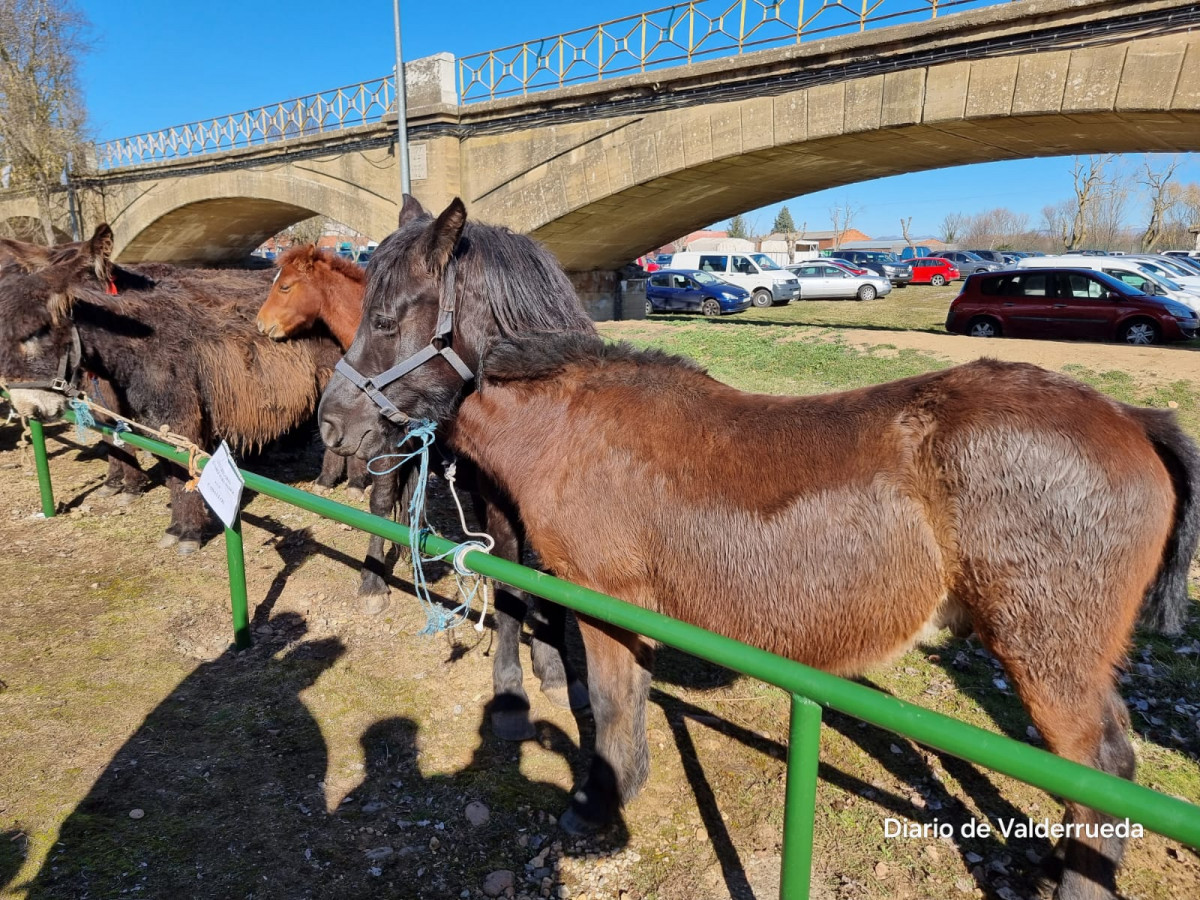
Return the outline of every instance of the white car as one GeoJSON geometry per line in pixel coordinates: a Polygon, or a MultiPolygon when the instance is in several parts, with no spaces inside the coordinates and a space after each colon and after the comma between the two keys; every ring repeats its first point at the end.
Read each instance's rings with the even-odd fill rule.
{"type": "Polygon", "coordinates": [[[888,295],[893,287],[888,278],[872,273],[865,275],[855,275],[843,268],[832,263],[819,260],[790,266],[786,269],[795,275],[800,285],[800,300],[841,299],[871,300],[888,295]]]}

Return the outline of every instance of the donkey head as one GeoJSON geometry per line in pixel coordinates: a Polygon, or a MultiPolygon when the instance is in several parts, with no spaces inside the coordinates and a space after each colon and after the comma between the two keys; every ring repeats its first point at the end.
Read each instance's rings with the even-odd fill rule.
{"type": "MultiPolygon", "coordinates": [[[[358,332],[343,361],[367,380],[418,354],[433,342],[437,346],[448,340],[469,371],[476,369],[483,325],[462,308],[459,294],[463,280],[460,274],[454,285],[446,283],[456,269],[448,265],[457,250],[466,252],[468,241],[460,243],[468,217],[463,202],[456,197],[435,220],[413,197],[406,195],[399,219],[399,228],[381,243],[373,254],[358,332]],[[440,305],[457,306],[451,333],[436,339],[440,305]]],[[[339,371],[331,380],[323,396],[319,414],[323,440],[335,452],[367,458],[394,448],[404,426],[384,418],[372,397],[339,371]]],[[[465,378],[443,356],[435,356],[382,387],[382,395],[398,410],[415,419],[429,419],[443,423],[451,419],[464,392],[465,378]]]]}

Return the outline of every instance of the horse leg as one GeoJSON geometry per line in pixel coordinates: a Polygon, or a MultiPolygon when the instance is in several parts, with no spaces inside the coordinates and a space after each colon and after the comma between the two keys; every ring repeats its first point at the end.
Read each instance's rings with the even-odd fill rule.
{"type": "MultiPolygon", "coordinates": [[[[1053,654],[1048,652],[1054,641],[1046,637],[1038,660],[1030,660],[1028,652],[1020,653],[1012,630],[1001,640],[984,640],[1004,665],[1049,750],[1063,757],[1132,781],[1137,763],[1127,733],[1130,717],[1115,687],[1110,661],[1084,657],[1063,645],[1055,646],[1053,654]]],[[[1063,823],[1071,827],[1057,850],[1063,866],[1055,900],[1113,900],[1116,896],[1116,873],[1124,851],[1126,838],[1101,836],[1101,826],[1117,822],[1117,818],[1068,800],[1063,823]]]]}
{"type": "Polygon", "coordinates": [[[369,476],[367,462],[356,457],[346,458],[346,474],[347,480],[346,497],[356,502],[361,502],[364,498],[369,476]]]}
{"type": "Polygon", "coordinates": [[[573,795],[570,805],[560,819],[560,825],[569,833],[580,834],[596,830],[609,824],[616,818],[620,807],[635,797],[649,774],[649,752],[646,730],[646,708],[654,656],[653,643],[641,636],[584,616],[577,616],[587,655],[591,704],[596,732],[595,753],[585,782],[573,795]]]}
{"type": "Polygon", "coordinates": [[[563,708],[584,709],[589,705],[587,688],[570,664],[566,656],[565,627],[567,612],[565,608],[552,602],[535,599],[529,603],[528,616],[532,622],[531,659],[534,673],[540,681],[542,693],[556,705],[563,708]]]}
{"type": "Polygon", "coordinates": [[[329,490],[336,486],[343,476],[347,467],[347,459],[327,449],[324,452],[321,472],[316,480],[316,485],[322,489],[329,490]]]}
{"type": "MultiPolygon", "coordinates": [[[[370,539],[368,551],[360,571],[360,583],[357,593],[360,611],[368,615],[378,615],[388,607],[390,592],[385,580],[388,568],[385,557],[385,539],[373,534],[370,539]]],[[[369,500],[369,510],[374,515],[391,519],[395,512],[397,486],[400,473],[394,472],[373,477],[373,484],[369,500]]],[[[412,475],[415,470],[410,465],[406,470],[406,477],[412,475]]]]}

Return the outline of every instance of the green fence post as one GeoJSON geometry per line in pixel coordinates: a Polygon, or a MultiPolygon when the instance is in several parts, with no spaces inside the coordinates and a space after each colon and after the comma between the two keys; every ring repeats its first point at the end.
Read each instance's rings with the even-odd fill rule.
{"type": "Polygon", "coordinates": [[[252,642],[249,623],[241,520],[240,513],[235,518],[233,526],[225,528],[228,573],[229,577],[235,649],[240,650],[248,649],[252,642]]]}
{"type": "Polygon", "coordinates": [[[805,697],[793,693],[791,711],[783,836],[783,853],[780,888],[780,900],[807,900],[810,894],[811,868],[822,711],[821,706],[805,697]]]}
{"type": "Polygon", "coordinates": [[[28,422],[34,454],[43,514],[47,518],[53,517],[56,512],[56,507],[53,494],[43,427],[42,422],[31,418],[28,422]]]}

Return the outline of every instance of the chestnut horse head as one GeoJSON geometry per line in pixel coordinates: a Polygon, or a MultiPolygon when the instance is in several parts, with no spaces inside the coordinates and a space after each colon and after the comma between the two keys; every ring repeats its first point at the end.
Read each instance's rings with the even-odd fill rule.
{"type": "Polygon", "coordinates": [[[257,315],[257,330],[275,340],[282,340],[311,329],[320,322],[325,324],[344,349],[351,344],[361,313],[361,303],[367,277],[363,268],[335,254],[320,250],[312,243],[290,248],[277,262],[278,271],[267,299],[257,315]]]}
{"type": "Polygon", "coordinates": [[[327,446],[339,453],[369,458],[391,450],[403,435],[408,417],[450,423],[485,351],[500,338],[527,332],[593,332],[593,327],[554,256],[535,241],[504,228],[469,221],[462,201],[456,198],[436,219],[406,194],[397,229],[377,247],[371,261],[362,317],[356,336],[323,396],[320,413],[322,436],[327,446]],[[410,362],[413,367],[401,375],[394,374],[410,362]]]}

